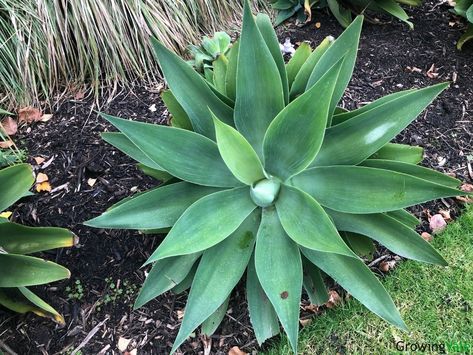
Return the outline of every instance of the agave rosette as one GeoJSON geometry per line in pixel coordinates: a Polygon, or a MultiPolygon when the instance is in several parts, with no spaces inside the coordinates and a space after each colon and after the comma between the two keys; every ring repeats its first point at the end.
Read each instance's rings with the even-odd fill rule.
{"type": "Polygon", "coordinates": [[[285,64],[269,17],[262,14],[254,17],[246,3],[241,37],[231,48],[225,70],[219,74],[220,86],[208,81],[157,41],[153,42],[159,62],[170,90],[163,95],[173,118],[171,128],[102,115],[121,132],[104,134],[105,139],[138,161],[146,172],[166,180],[166,184],[120,202],[86,224],[100,228],[140,229],[147,232],[171,230],[145,264],[153,266],[134,306],[139,307],[166,291],[180,292],[190,287],[185,315],[172,351],[176,350],[200,324],[204,334],[212,334],[225,314],[231,292],[245,274],[249,314],[259,344],[279,332],[279,320],[296,352],[301,292],[304,288],[313,303],[324,304],[328,297],[323,278],[326,273],[374,313],[400,328],[406,328],[392,300],[378,280],[356,253],[377,241],[401,256],[433,264],[446,265],[437,251],[413,230],[418,220],[403,208],[434,199],[465,194],[457,189],[458,180],[417,165],[422,158],[422,148],[389,143],[446,88],[446,84],[392,94],[354,111],[346,111],[337,107],[353,72],[363,19],[359,16],[337,40],[327,38],[314,51],[307,45],[301,45],[289,63],[285,64]]]}
{"type": "MultiPolygon", "coordinates": [[[[70,272],[64,267],[52,262],[27,255],[53,249],[73,246],[77,241],[76,235],[66,229],[50,227],[29,227],[11,222],[6,218],[0,216],[0,305],[19,313],[33,312],[41,316],[50,318],[61,324],[65,324],[63,317],[53,308],[26,287],[45,284],[70,277],[70,272]]],[[[0,212],[4,211],[21,198],[29,194],[29,190],[34,182],[33,170],[29,164],[18,164],[0,170],[0,212]]]]}

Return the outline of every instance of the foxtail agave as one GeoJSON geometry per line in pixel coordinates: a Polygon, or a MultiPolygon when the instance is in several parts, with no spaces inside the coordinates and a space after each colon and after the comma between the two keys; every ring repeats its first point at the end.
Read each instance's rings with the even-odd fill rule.
{"type": "Polygon", "coordinates": [[[337,40],[327,38],[314,51],[306,45],[301,46],[287,65],[283,61],[276,36],[268,16],[260,14],[255,19],[246,3],[241,37],[231,48],[222,84],[216,87],[157,41],[152,41],[170,91],[166,93],[172,115],[171,127],[141,123],[104,115],[120,132],[103,134],[105,139],[141,163],[150,173],[173,177],[166,184],[119,203],[86,224],[100,228],[140,229],[146,232],[171,230],[145,264],[153,266],[134,306],[139,307],[166,291],[180,292],[191,287],[183,321],[172,351],[173,353],[200,324],[204,334],[211,334],[223,318],[233,289],[245,274],[249,314],[259,344],[279,332],[278,319],[288,336],[293,349],[297,350],[300,297],[303,287],[313,303],[321,304],[328,300],[322,273],[331,277],[369,309],[392,324],[405,329],[405,325],[392,300],[378,280],[355,252],[360,244],[368,244],[375,240],[399,255],[424,262],[445,265],[445,260],[413,230],[418,221],[403,208],[434,199],[465,194],[455,188],[459,181],[416,164],[422,159],[422,148],[389,143],[446,88],[446,84],[392,94],[354,111],[346,111],[337,107],[353,72],[363,19],[359,16],[337,40]]]}
{"type": "MultiPolygon", "coordinates": [[[[65,320],[58,312],[27,288],[29,286],[41,285],[70,277],[70,271],[57,264],[36,257],[28,256],[28,254],[59,248],[72,246],[78,241],[73,233],[65,229],[48,227],[29,227],[14,223],[3,217],[0,218],[0,305],[20,313],[33,312],[41,316],[50,318],[63,325],[65,320]]],[[[0,170],[0,212],[4,211],[11,205],[23,197],[29,194],[29,190],[34,182],[32,168],[27,164],[19,164],[0,170]]]]}

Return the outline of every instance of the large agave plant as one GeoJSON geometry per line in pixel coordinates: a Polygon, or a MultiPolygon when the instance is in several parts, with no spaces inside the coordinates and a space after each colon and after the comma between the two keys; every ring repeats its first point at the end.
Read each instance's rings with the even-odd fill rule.
{"type": "MultiPolygon", "coordinates": [[[[41,316],[50,318],[61,324],[65,323],[63,317],[54,309],[26,287],[44,284],[70,277],[70,271],[57,264],[35,257],[26,255],[29,254],[52,249],[73,246],[77,241],[75,235],[66,229],[56,228],[35,228],[13,223],[4,217],[0,217],[0,305],[20,313],[33,312],[41,316]]],[[[0,170],[0,212],[4,211],[10,206],[21,198],[29,194],[28,190],[30,189],[34,181],[32,169],[28,164],[19,164],[0,170]]]]}
{"type": "Polygon", "coordinates": [[[255,19],[246,3],[241,37],[229,54],[223,84],[219,88],[209,83],[181,59],[154,40],[157,57],[171,91],[166,93],[173,124],[187,129],[146,124],[104,115],[120,132],[104,134],[105,139],[141,163],[148,173],[172,178],[166,184],[119,203],[86,224],[102,228],[140,229],[149,232],[171,230],[144,265],[153,265],[134,306],[139,307],[166,291],[180,292],[191,287],[184,318],[172,351],[173,353],[200,324],[204,334],[211,334],[223,318],[233,289],[245,274],[248,308],[257,340],[260,344],[279,332],[278,319],[296,352],[301,292],[304,287],[313,303],[321,304],[328,300],[323,278],[325,272],[368,308],[387,321],[401,328],[405,326],[392,300],[376,277],[354,252],[375,240],[401,256],[444,266],[445,260],[413,230],[418,221],[403,208],[434,199],[465,194],[455,188],[459,181],[416,164],[422,159],[422,148],[388,143],[413,120],[446,88],[446,84],[392,94],[359,109],[348,112],[337,107],[353,72],[363,18],[359,16],[337,40],[327,39],[313,51],[306,45],[301,46],[287,66],[283,61],[276,36],[268,16],[260,14],[255,19]]]}

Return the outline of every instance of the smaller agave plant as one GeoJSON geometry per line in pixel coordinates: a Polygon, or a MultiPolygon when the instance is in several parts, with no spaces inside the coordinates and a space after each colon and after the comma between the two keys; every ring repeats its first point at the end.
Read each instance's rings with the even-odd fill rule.
{"type": "MultiPolygon", "coordinates": [[[[77,243],[77,237],[71,232],[65,229],[48,227],[29,227],[11,222],[6,217],[0,217],[0,305],[19,313],[33,312],[41,316],[50,318],[59,323],[64,325],[64,318],[53,308],[26,287],[45,284],[70,277],[70,271],[55,263],[27,255],[56,248],[71,247],[77,243]]],[[[33,172],[31,166],[27,164],[19,164],[0,170],[0,212],[4,211],[21,198],[29,195],[29,190],[34,182],[33,172]]]]}
{"type": "Polygon", "coordinates": [[[422,160],[423,148],[389,142],[423,111],[449,84],[393,93],[351,112],[337,106],[350,80],[356,59],[363,18],[358,16],[339,39],[327,38],[314,50],[303,43],[286,65],[281,54],[277,38],[268,15],[253,16],[246,1],[242,34],[229,53],[222,87],[215,86],[157,41],[152,41],[169,89],[168,95],[172,127],[154,125],[102,115],[121,132],[103,134],[106,140],[134,158],[152,176],[164,176],[165,184],[120,202],[85,224],[99,228],[138,229],[147,233],[170,232],[144,265],[153,265],[134,307],[140,307],[166,291],[180,292],[191,288],[183,321],[171,352],[175,351],[200,324],[204,335],[212,335],[225,315],[232,291],[245,275],[248,308],[257,341],[261,343],[279,333],[280,322],[297,354],[300,298],[303,288],[313,304],[324,304],[329,297],[323,280],[328,275],[373,312],[399,328],[406,327],[390,296],[356,252],[373,249],[373,239],[403,257],[439,265],[447,265],[441,255],[414,231],[419,221],[404,208],[429,200],[466,194],[456,188],[460,181],[417,165],[422,160]]]}
{"type": "Polygon", "coordinates": [[[457,49],[461,50],[464,44],[469,40],[473,39],[473,0],[457,0],[453,10],[455,13],[467,19],[468,23],[466,32],[461,36],[457,43],[457,49]]]}
{"type": "Polygon", "coordinates": [[[206,36],[203,37],[202,42],[200,46],[192,45],[189,46],[189,50],[193,59],[188,63],[196,68],[196,70],[209,76],[212,70],[217,64],[215,63],[221,56],[223,61],[231,46],[231,37],[225,32],[216,32],[213,37],[210,38],[206,36]]]}

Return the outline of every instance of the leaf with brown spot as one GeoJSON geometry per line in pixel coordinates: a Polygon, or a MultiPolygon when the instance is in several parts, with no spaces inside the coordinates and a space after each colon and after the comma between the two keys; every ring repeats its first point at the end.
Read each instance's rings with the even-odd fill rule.
{"type": "Polygon", "coordinates": [[[280,295],[281,298],[283,299],[287,299],[289,295],[287,291],[283,291],[280,295]]]}
{"type": "Polygon", "coordinates": [[[2,120],[1,125],[2,130],[8,135],[11,136],[16,134],[17,132],[18,127],[17,123],[14,119],[10,117],[6,117],[6,118],[2,120]]]}
{"type": "Polygon", "coordinates": [[[30,107],[24,107],[26,108],[21,108],[18,113],[18,119],[19,123],[24,122],[29,123],[36,122],[41,120],[42,114],[40,110],[36,108],[30,107]]]}

